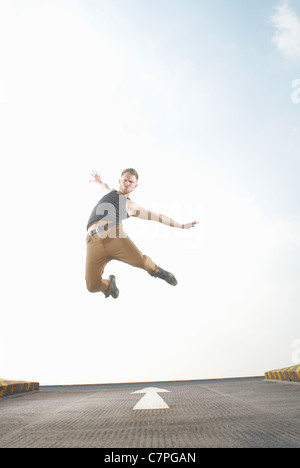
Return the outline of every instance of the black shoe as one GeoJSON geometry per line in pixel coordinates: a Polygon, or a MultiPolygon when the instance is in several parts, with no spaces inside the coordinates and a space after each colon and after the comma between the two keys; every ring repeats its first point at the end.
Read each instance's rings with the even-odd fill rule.
{"type": "Polygon", "coordinates": [[[152,275],[152,276],[157,278],[157,277],[164,280],[168,283],[173,286],[176,286],[178,282],[177,281],[173,274],[162,269],[163,268],[158,267],[158,272],[152,275]]]}
{"type": "Polygon", "coordinates": [[[119,291],[116,285],[116,279],[114,275],[110,275],[109,277],[110,285],[110,293],[104,296],[107,298],[110,296],[111,296],[115,299],[118,298],[119,294],[119,291]]]}

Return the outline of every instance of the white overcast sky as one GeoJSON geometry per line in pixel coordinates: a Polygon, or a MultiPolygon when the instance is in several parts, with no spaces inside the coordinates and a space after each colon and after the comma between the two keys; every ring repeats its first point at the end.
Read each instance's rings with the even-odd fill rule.
{"type": "Polygon", "coordinates": [[[42,384],[87,383],[196,379],[258,375],[271,369],[293,364],[293,346],[300,338],[300,221],[299,156],[300,98],[300,8],[298,0],[0,0],[0,135],[1,169],[0,178],[2,225],[0,251],[1,265],[0,378],[37,380],[42,384]],[[117,262],[110,262],[105,275],[116,274],[121,295],[116,302],[85,290],[85,226],[91,211],[101,195],[97,187],[88,183],[91,170],[99,170],[104,181],[116,188],[121,171],[130,165],[140,173],[140,185],[131,197],[146,207],[171,216],[182,222],[200,220],[196,229],[184,232],[135,219],[124,221],[124,228],[140,249],[162,267],[173,272],[180,283],[174,288],[142,271],[117,262]]]}

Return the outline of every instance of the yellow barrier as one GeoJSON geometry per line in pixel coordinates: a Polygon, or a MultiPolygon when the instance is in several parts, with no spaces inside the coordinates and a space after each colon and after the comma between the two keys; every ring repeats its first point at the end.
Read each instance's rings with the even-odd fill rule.
{"type": "Polygon", "coordinates": [[[297,366],[292,366],[276,370],[266,372],[265,375],[266,380],[274,380],[292,382],[300,382],[300,365],[295,365],[297,366]]]}
{"type": "Polygon", "coordinates": [[[26,393],[39,390],[39,383],[35,382],[17,381],[13,381],[0,379],[0,398],[17,394],[26,393]]]}

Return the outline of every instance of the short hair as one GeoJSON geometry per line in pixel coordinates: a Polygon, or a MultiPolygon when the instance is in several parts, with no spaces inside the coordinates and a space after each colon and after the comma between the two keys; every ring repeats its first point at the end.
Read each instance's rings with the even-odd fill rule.
{"type": "Polygon", "coordinates": [[[124,169],[122,172],[121,176],[123,176],[123,174],[128,173],[126,172],[130,173],[130,174],[135,176],[138,182],[139,177],[137,171],[135,169],[131,168],[126,168],[128,169],[124,169]]]}

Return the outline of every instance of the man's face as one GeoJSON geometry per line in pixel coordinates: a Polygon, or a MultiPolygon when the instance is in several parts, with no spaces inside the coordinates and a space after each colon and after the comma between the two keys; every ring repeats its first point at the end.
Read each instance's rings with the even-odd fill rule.
{"type": "Polygon", "coordinates": [[[138,185],[137,182],[136,177],[128,172],[127,172],[122,175],[120,180],[119,181],[120,190],[123,194],[127,195],[131,193],[138,185]]]}

